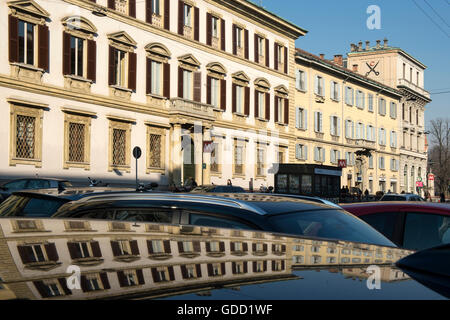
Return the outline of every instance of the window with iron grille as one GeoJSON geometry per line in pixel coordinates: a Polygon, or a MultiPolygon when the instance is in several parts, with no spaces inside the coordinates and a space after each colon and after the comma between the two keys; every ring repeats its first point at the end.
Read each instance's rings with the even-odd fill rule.
{"type": "Polygon", "coordinates": [[[68,153],[69,151],[68,161],[75,162],[85,162],[85,124],[79,123],[69,123],[68,132],[68,153]]]}
{"type": "Polygon", "coordinates": [[[150,134],[150,143],[149,147],[150,153],[150,167],[152,167],[161,168],[162,166],[162,139],[161,135],[157,134],[150,134]]]}
{"type": "Polygon", "coordinates": [[[113,150],[112,149],[113,153],[112,161],[113,165],[126,165],[126,130],[122,129],[118,129],[114,128],[113,131],[113,146],[112,144],[113,150]]]}
{"type": "Polygon", "coordinates": [[[243,147],[241,146],[235,146],[234,159],[235,173],[238,174],[243,174],[243,147]]]}
{"type": "Polygon", "coordinates": [[[213,143],[213,148],[211,152],[211,163],[210,170],[213,172],[219,172],[219,144],[217,143],[213,143]]]}
{"type": "Polygon", "coordinates": [[[22,158],[31,159],[35,158],[35,143],[36,135],[35,137],[36,118],[32,116],[17,115],[16,129],[16,158],[22,158]]]}

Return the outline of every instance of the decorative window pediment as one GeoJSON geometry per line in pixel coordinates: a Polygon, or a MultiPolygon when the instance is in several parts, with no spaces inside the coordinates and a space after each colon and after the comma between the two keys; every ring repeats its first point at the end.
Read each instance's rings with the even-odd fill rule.
{"type": "Polygon", "coordinates": [[[243,71],[239,71],[237,72],[232,74],[232,78],[239,81],[246,82],[248,83],[250,80],[250,79],[243,71]]]}
{"type": "Polygon", "coordinates": [[[67,32],[71,33],[72,32],[78,33],[79,32],[90,35],[97,33],[97,29],[90,21],[83,17],[79,16],[69,16],[62,19],[62,23],[64,26],[67,32]]]}
{"type": "Polygon", "coordinates": [[[220,63],[218,62],[212,62],[207,65],[206,68],[209,72],[222,75],[225,75],[227,72],[226,68],[220,63]]]}
{"type": "Polygon", "coordinates": [[[18,1],[14,1],[8,2],[8,5],[11,10],[11,14],[20,18],[28,20],[33,20],[33,22],[42,24],[45,23],[45,20],[50,17],[50,14],[35,2],[32,0],[20,0],[18,1]]]}
{"type": "Polygon", "coordinates": [[[274,88],[276,94],[277,94],[281,95],[286,96],[288,95],[288,91],[286,87],[284,85],[280,85],[274,88]]]}
{"type": "Polygon", "coordinates": [[[127,51],[131,51],[136,47],[137,43],[135,40],[124,31],[119,31],[121,32],[118,32],[107,35],[111,45],[119,47],[119,48],[127,51]]]}
{"type": "Polygon", "coordinates": [[[267,79],[263,78],[256,78],[254,82],[256,86],[260,89],[266,89],[266,90],[270,89],[270,84],[267,79]]]}
{"type": "Polygon", "coordinates": [[[160,43],[151,43],[146,46],[145,47],[146,52],[147,51],[149,55],[153,56],[157,56],[163,58],[167,58],[167,59],[171,57],[171,53],[168,48],[164,45],[160,43]]]}
{"type": "Polygon", "coordinates": [[[188,54],[178,57],[179,62],[183,65],[185,65],[189,67],[199,68],[201,64],[192,54],[188,54]]]}

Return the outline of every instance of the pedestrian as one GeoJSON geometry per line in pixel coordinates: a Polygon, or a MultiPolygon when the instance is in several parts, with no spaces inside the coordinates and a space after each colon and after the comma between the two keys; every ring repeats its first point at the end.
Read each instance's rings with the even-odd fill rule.
{"type": "Polygon", "coordinates": [[[227,186],[232,186],[232,184],[231,179],[228,179],[227,182],[227,186]]]}
{"type": "Polygon", "coordinates": [[[440,194],[440,201],[441,203],[445,203],[446,199],[445,201],[445,195],[442,191],[440,194]]]}

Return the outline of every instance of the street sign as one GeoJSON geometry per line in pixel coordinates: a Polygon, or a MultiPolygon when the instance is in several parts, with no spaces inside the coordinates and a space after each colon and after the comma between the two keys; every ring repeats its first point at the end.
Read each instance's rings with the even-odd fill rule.
{"type": "Polygon", "coordinates": [[[423,187],[423,182],[421,181],[416,181],[416,187],[423,187]]]}
{"type": "Polygon", "coordinates": [[[214,148],[213,141],[203,141],[203,152],[206,153],[210,153],[212,152],[214,148]]]}
{"type": "Polygon", "coordinates": [[[338,162],[338,167],[342,168],[346,168],[347,167],[346,163],[346,159],[339,159],[338,162]]]}
{"type": "Polygon", "coordinates": [[[135,159],[139,159],[141,157],[142,153],[141,148],[137,146],[133,148],[133,156],[135,159]]]}

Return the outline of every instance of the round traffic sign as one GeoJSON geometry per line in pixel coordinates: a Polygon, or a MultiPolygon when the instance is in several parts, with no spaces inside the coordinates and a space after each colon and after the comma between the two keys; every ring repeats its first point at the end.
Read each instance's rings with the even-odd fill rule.
{"type": "Polygon", "coordinates": [[[133,148],[133,156],[135,159],[139,159],[141,157],[142,153],[141,148],[137,146],[133,148]]]}

